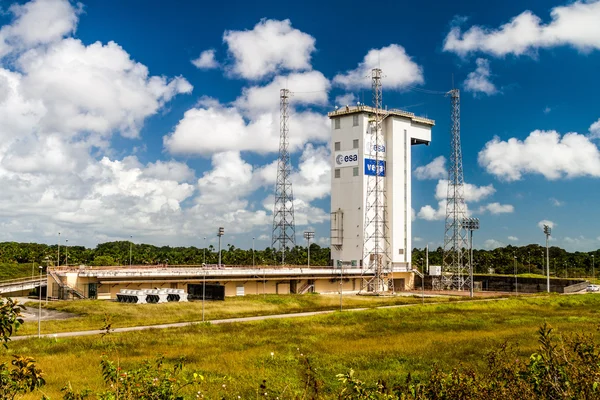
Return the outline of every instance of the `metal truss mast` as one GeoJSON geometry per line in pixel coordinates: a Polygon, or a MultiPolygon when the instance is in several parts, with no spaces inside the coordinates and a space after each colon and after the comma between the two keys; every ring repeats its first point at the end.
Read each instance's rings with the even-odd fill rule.
{"type": "Polygon", "coordinates": [[[291,173],[291,165],[290,154],[288,149],[289,145],[289,100],[291,93],[288,89],[280,89],[280,138],[277,176],[275,192],[274,214],[272,236],[272,247],[279,250],[282,255],[282,264],[285,264],[285,254],[287,249],[295,247],[295,228],[293,198],[292,184],[290,179],[291,173]]]}
{"type": "Polygon", "coordinates": [[[468,246],[467,232],[464,225],[467,212],[464,196],[464,182],[460,133],[460,93],[458,89],[452,89],[448,94],[451,98],[451,142],[450,163],[448,173],[448,181],[445,226],[443,263],[442,274],[438,282],[440,289],[451,289],[462,290],[470,287],[470,279],[465,262],[468,246]]]}
{"type": "Polygon", "coordinates": [[[382,124],[386,116],[382,109],[382,70],[376,67],[371,73],[372,83],[373,106],[376,111],[369,121],[369,127],[365,139],[375,145],[375,173],[367,176],[367,186],[365,204],[365,209],[363,259],[363,272],[361,290],[377,294],[389,291],[394,292],[393,281],[391,277],[391,265],[387,251],[389,247],[387,212],[387,201],[385,181],[385,165],[384,154],[378,150],[385,145],[385,137],[382,124]]]}

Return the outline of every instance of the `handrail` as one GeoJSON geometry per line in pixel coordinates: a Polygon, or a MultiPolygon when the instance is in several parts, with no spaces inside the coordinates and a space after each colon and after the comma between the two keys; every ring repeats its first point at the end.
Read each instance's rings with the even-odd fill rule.
{"type": "Polygon", "coordinates": [[[33,279],[29,277],[25,278],[17,278],[8,280],[4,280],[0,281],[0,286],[7,285],[22,283],[37,282],[41,280],[47,280],[47,275],[42,275],[41,278],[37,276],[33,279]]]}

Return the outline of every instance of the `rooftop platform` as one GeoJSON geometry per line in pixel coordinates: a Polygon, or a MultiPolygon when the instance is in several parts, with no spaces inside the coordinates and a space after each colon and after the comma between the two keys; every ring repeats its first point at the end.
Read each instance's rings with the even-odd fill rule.
{"type": "MultiPolygon", "coordinates": [[[[385,114],[409,119],[414,122],[426,125],[433,127],[435,125],[435,121],[431,119],[426,118],[417,116],[414,113],[405,111],[398,109],[386,109],[381,111],[385,114]]],[[[330,118],[357,113],[363,113],[363,112],[375,114],[376,109],[370,106],[360,105],[358,106],[349,106],[341,107],[334,111],[328,113],[328,117],[330,118]]]]}

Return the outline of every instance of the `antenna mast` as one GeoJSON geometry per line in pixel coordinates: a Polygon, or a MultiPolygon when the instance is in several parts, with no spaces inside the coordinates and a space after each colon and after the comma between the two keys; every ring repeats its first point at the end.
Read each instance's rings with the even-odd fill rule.
{"type": "Polygon", "coordinates": [[[291,92],[287,89],[280,89],[280,139],[278,163],[277,176],[275,194],[274,213],[272,237],[272,248],[277,248],[282,253],[282,264],[285,264],[285,254],[287,249],[295,247],[295,228],[293,198],[292,184],[290,179],[291,171],[291,163],[289,149],[289,140],[288,136],[289,130],[289,99],[291,92]]]}

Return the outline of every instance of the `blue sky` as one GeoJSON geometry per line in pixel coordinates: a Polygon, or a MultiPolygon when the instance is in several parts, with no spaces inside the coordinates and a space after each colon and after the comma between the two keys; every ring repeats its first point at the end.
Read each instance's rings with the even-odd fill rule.
{"type": "Polygon", "coordinates": [[[258,249],[270,245],[278,127],[278,90],[286,84],[292,92],[291,141],[298,241],[303,230],[315,229],[317,242],[327,247],[329,230],[329,160],[327,111],[345,103],[371,100],[366,72],[377,62],[384,69],[384,104],[435,119],[431,146],[413,147],[413,246],[439,246],[443,239],[443,190],[449,142],[450,99],[417,91],[413,87],[439,91],[461,88],[461,118],[464,170],[470,212],[481,219],[481,230],[475,234],[475,247],[491,248],[506,244],[543,243],[540,221],[553,224],[553,244],[572,250],[590,250],[600,247],[595,185],[600,174],[600,110],[598,106],[600,53],[600,2],[509,1],[493,4],[476,1],[453,2],[380,2],[373,11],[363,2],[248,2],[206,3],[180,0],[176,7],[163,1],[93,1],[37,0],[29,2],[0,1],[3,11],[0,35],[0,140],[0,240],[56,242],[59,233],[71,243],[92,246],[102,241],[128,239],[143,243],[203,246],[205,240],[214,244],[218,226],[226,227],[226,243],[248,248],[255,236],[258,249]]]}

